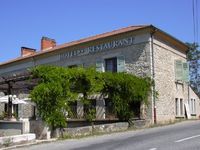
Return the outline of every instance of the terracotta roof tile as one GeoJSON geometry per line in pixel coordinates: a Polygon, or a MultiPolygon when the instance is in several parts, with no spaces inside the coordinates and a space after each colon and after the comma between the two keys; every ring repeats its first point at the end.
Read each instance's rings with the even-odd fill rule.
{"type": "Polygon", "coordinates": [[[77,45],[83,43],[88,42],[99,39],[115,35],[122,33],[123,33],[136,30],[141,29],[152,26],[150,25],[140,25],[136,26],[131,26],[115,30],[101,34],[100,34],[93,36],[85,38],[78,40],[63,44],[55,46],[54,48],[48,50],[42,51],[37,51],[37,52],[33,54],[28,56],[20,57],[13,59],[3,63],[0,63],[0,67],[1,66],[11,63],[16,62],[22,60],[23,60],[36,56],[51,52],[61,49],[66,48],[68,47],[77,45]]]}

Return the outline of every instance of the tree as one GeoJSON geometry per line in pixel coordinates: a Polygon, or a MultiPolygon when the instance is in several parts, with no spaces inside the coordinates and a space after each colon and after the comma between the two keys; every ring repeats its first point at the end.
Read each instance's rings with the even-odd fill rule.
{"type": "Polygon", "coordinates": [[[66,112],[70,112],[69,103],[69,102],[77,99],[77,94],[70,92],[69,85],[69,80],[67,80],[69,77],[67,72],[65,68],[52,66],[39,66],[31,70],[34,78],[39,78],[39,82],[37,86],[31,91],[30,96],[31,100],[36,103],[36,104],[38,108],[39,116],[50,126],[52,131],[51,133],[51,137],[55,137],[55,132],[58,127],[62,128],[66,126],[66,118],[65,114],[66,112]]]}
{"type": "Polygon", "coordinates": [[[189,51],[187,55],[187,59],[189,63],[190,79],[190,84],[194,91],[200,96],[200,69],[199,71],[200,63],[200,51],[198,50],[199,46],[197,43],[186,43],[188,46],[189,47],[189,51]]]}

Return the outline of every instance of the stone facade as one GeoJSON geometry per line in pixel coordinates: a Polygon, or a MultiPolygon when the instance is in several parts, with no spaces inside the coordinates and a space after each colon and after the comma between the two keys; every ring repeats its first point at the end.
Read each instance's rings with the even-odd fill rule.
{"type": "MultiPolygon", "coordinates": [[[[158,122],[163,122],[173,120],[177,117],[185,117],[185,115],[181,116],[177,116],[176,103],[176,98],[182,99],[181,103],[186,104],[193,96],[195,100],[195,111],[196,118],[200,116],[199,107],[199,99],[194,92],[193,93],[186,82],[178,83],[175,79],[175,60],[181,60],[186,63],[186,54],[185,45],[179,41],[159,30],[153,30],[156,28],[151,26],[142,30],[123,32],[102,38],[97,39],[93,39],[89,42],[85,42],[64,47],[58,46],[57,50],[52,51],[40,52],[37,55],[11,63],[0,65],[0,72],[1,76],[9,75],[13,73],[17,73],[25,70],[28,68],[43,64],[51,64],[65,67],[74,65],[86,67],[93,66],[97,66],[97,62],[101,62],[101,71],[105,71],[105,60],[111,58],[123,58],[125,71],[134,75],[143,77],[148,76],[155,80],[155,89],[159,94],[155,102],[152,93],[149,97],[149,101],[148,106],[141,105],[141,118],[148,120],[151,124],[155,118],[154,107],[156,107],[156,118],[158,122]],[[90,48],[102,44],[115,41],[118,41],[130,38],[134,39],[131,44],[127,44],[113,48],[90,53],[87,53],[79,55],[83,51],[90,48]],[[157,31],[159,36],[152,37],[152,31],[157,31]],[[71,54],[69,57],[69,51],[71,54]],[[62,57],[66,55],[68,57],[62,57]],[[188,94],[188,88],[190,92],[188,94]]],[[[97,99],[96,102],[97,119],[105,119],[105,103],[104,99],[97,99]]],[[[83,116],[83,105],[78,100],[77,105],[77,115],[81,117],[83,116]]],[[[31,110],[30,106],[23,106],[23,110],[21,114],[29,116],[33,113],[25,110],[31,110]]]]}
{"type": "MultiPolygon", "coordinates": [[[[180,60],[184,62],[186,62],[186,53],[182,52],[181,49],[178,49],[173,46],[170,45],[164,41],[158,40],[160,39],[155,39],[154,42],[154,51],[155,73],[155,88],[158,93],[158,97],[156,100],[156,106],[157,118],[158,122],[174,121],[177,118],[183,118],[185,117],[185,113],[182,114],[184,115],[177,115],[176,112],[176,104],[175,102],[176,98],[181,99],[183,100],[183,104],[182,107],[183,111],[185,111],[185,106],[183,105],[188,103],[188,99],[190,99],[194,97],[199,101],[199,99],[196,94],[192,91],[190,87],[188,87],[188,84],[184,82],[176,82],[175,77],[175,62],[176,60],[180,60]],[[188,89],[190,89],[190,91],[188,94],[188,89]],[[193,93],[190,96],[189,93],[193,93]]],[[[195,107],[199,108],[199,103],[198,101],[195,105],[195,107]]],[[[199,113],[197,110],[196,114],[199,115],[199,113]]]]}

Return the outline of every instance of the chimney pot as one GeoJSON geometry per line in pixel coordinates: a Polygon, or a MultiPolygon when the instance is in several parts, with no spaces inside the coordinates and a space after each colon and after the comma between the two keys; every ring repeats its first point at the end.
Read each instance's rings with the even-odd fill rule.
{"type": "Polygon", "coordinates": [[[21,55],[22,57],[31,55],[35,53],[36,51],[36,49],[34,49],[26,47],[21,47],[21,55]]]}
{"type": "Polygon", "coordinates": [[[42,51],[48,50],[56,46],[56,41],[53,39],[46,37],[42,37],[41,42],[41,51],[42,51]]]}

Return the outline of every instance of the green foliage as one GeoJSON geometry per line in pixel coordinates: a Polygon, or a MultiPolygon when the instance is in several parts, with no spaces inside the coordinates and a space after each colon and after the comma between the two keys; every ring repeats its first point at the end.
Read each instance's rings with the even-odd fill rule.
{"type": "Polygon", "coordinates": [[[187,54],[187,59],[189,63],[189,68],[190,80],[190,84],[194,91],[200,96],[200,88],[199,90],[200,84],[200,75],[199,71],[200,61],[200,52],[198,43],[186,43],[189,48],[189,50],[187,54]]]}
{"type": "Polygon", "coordinates": [[[198,50],[199,46],[197,43],[186,43],[186,44],[189,48],[189,50],[187,54],[187,57],[188,61],[191,61],[200,59],[199,57],[200,57],[199,55],[200,51],[198,50]]]}
{"type": "Polygon", "coordinates": [[[143,102],[147,104],[148,102],[148,95],[151,90],[152,81],[148,78],[143,79],[130,74],[124,73],[110,73],[108,72],[103,74],[103,87],[102,92],[105,96],[106,94],[110,100],[113,101],[114,107],[114,109],[119,119],[123,120],[127,120],[133,115],[130,106],[131,102],[136,101],[143,102]]]}
{"type": "Polygon", "coordinates": [[[54,66],[39,66],[32,69],[33,78],[39,78],[39,84],[31,91],[30,97],[36,104],[38,108],[39,114],[44,121],[54,129],[60,127],[66,127],[66,119],[65,114],[66,110],[71,115],[71,111],[69,106],[70,102],[80,99],[84,102],[88,100],[88,96],[98,92],[101,88],[101,83],[100,85],[98,73],[96,73],[95,69],[91,68],[86,69],[80,68],[66,68],[54,66]],[[83,95],[81,98],[80,94],[83,95]]]}
{"type": "MultiPolygon", "coordinates": [[[[30,97],[36,104],[38,108],[39,114],[44,121],[54,129],[59,127],[60,128],[66,126],[66,112],[70,113],[70,109],[69,105],[70,103],[79,99],[85,104],[89,101],[91,96],[95,94],[102,94],[110,99],[113,103],[115,112],[121,120],[128,120],[133,114],[129,105],[133,102],[141,102],[148,103],[148,95],[151,89],[152,81],[148,78],[141,78],[125,73],[112,73],[108,72],[104,73],[96,72],[95,68],[68,68],[53,66],[39,66],[32,69],[33,78],[38,78],[39,82],[37,86],[31,91],[30,97]]],[[[92,123],[95,118],[96,114],[96,109],[89,107],[86,117],[87,120],[92,123]]]]}
{"type": "Polygon", "coordinates": [[[102,88],[101,76],[100,75],[94,68],[86,68],[88,69],[80,68],[73,68],[69,70],[68,70],[71,76],[70,80],[71,90],[74,92],[81,94],[82,96],[79,97],[79,98],[85,106],[87,105],[89,109],[86,115],[85,116],[86,120],[92,123],[96,116],[96,109],[89,107],[91,105],[90,102],[91,101],[89,97],[100,92],[102,88]]]}
{"type": "Polygon", "coordinates": [[[62,110],[65,105],[65,103],[63,100],[62,94],[63,90],[61,86],[57,83],[42,83],[37,86],[34,89],[31,93],[31,98],[37,105],[39,112],[39,114],[43,120],[45,120],[47,124],[51,125],[54,129],[54,127],[63,126],[65,125],[65,122],[62,110]]]}
{"type": "Polygon", "coordinates": [[[94,121],[94,120],[96,117],[96,109],[94,108],[90,108],[87,113],[86,116],[85,116],[87,121],[90,122],[94,121]]]}
{"type": "Polygon", "coordinates": [[[75,93],[70,92],[69,87],[69,81],[65,79],[69,78],[68,77],[68,74],[65,68],[52,66],[39,66],[31,70],[34,78],[39,78],[39,84],[32,90],[30,94],[30,98],[36,103],[40,117],[54,130],[59,127],[65,127],[66,125],[66,119],[65,112],[70,111],[68,103],[71,101],[75,100],[77,98],[77,94],[75,93]]]}
{"type": "Polygon", "coordinates": [[[85,99],[86,98],[87,100],[87,96],[91,95],[95,93],[97,93],[101,90],[102,86],[100,76],[98,72],[93,68],[87,68],[87,69],[80,67],[81,68],[76,68],[68,69],[68,71],[70,75],[69,81],[71,86],[71,90],[78,93],[82,93],[85,99]]]}
{"type": "MultiPolygon", "coordinates": [[[[70,77],[69,81],[71,86],[70,86],[71,91],[81,94],[81,95],[83,95],[78,98],[81,99],[82,103],[88,106],[90,105],[89,101],[89,97],[100,92],[102,88],[101,76],[100,75],[94,68],[86,68],[88,69],[80,68],[73,68],[68,70],[70,77]]],[[[92,108],[88,107],[89,109],[85,117],[87,121],[91,122],[95,119],[96,115],[96,110],[92,108]]]]}

